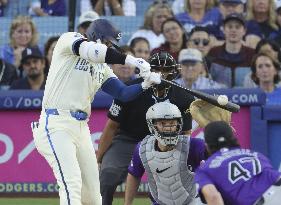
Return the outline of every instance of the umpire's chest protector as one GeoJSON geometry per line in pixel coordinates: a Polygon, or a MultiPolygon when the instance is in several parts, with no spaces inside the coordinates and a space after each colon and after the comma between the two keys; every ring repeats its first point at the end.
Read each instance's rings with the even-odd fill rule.
{"type": "Polygon", "coordinates": [[[145,169],[148,175],[148,181],[151,193],[156,202],[162,205],[182,205],[189,204],[193,200],[196,195],[196,190],[194,182],[194,173],[188,169],[187,161],[189,150],[190,138],[185,136],[180,136],[176,148],[170,151],[166,152],[161,152],[155,151],[154,144],[155,146],[155,137],[150,135],[145,138],[142,142],[140,148],[140,156],[145,169]]]}

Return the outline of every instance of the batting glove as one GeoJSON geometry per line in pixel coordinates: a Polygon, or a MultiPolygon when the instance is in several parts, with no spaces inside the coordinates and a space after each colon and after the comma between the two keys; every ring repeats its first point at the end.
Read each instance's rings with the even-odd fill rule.
{"type": "Polygon", "coordinates": [[[156,84],[160,84],[161,82],[161,75],[158,73],[152,72],[147,76],[145,77],[143,83],[142,81],[141,85],[143,89],[147,89],[153,85],[156,84]]]}
{"type": "Polygon", "coordinates": [[[143,59],[141,58],[136,58],[130,55],[127,55],[126,59],[125,60],[125,64],[132,66],[133,66],[137,67],[140,71],[139,75],[141,76],[139,77],[145,78],[150,75],[151,71],[149,70],[151,69],[150,64],[143,59]]]}

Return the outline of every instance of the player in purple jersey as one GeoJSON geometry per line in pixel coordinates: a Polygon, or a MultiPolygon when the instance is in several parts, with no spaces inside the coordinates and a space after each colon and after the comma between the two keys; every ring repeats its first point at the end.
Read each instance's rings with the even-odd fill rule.
{"type": "Polygon", "coordinates": [[[136,147],[131,163],[128,169],[128,173],[126,185],[125,200],[125,205],[131,205],[138,188],[141,178],[146,170],[148,177],[148,182],[152,199],[154,205],[159,204],[167,205],[169,204],[186,205],[197,204],[198,199],[194,199],[197,195],[194,180],[194,171],[206,157],[206,152],[204,140],[192,138],[184,135],[179,135],[182,129],[183,122],[181,113],[177,106],[166,101],[157,103],[150,107],[146,114],[146,119],[151,135],[146,136],[136,147]]]}
{"type": "Polygon", "coordinates": [[[260,153],[252,151],[248,149],[241,149],[231,127],[225,121],[216,121],[208,124],[205,128],[204,132],[207,149],[211,156],[196,170],[195,179],[199,186],[199,193],[203,202],[205,199],[208,205],[276,205],[281,204],[280,200],[281,198],[281,173],[273,169],[268,159],[260,153]]]}

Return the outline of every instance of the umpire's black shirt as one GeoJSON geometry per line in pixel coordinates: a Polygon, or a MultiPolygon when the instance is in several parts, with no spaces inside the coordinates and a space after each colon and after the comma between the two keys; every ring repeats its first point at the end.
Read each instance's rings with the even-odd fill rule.
{"type": "MultiPolygon", "coordinates": [[[[152,88],[147,89],[134,100],[126,103],[120,101],[115,99],[112,104],[110,108],[108,113],[108,117],[112,120],[118,122],[120,125],[120,129],[117,134],[125,135],[131,138],[135,141],[139,141],[143,139],[146,135],[150,134],[146,120],[146,113],[149,108],[150,107],[157,102],[168,101],[173,104],[177,105],[182,114],[183,118],[183,131],[191,130],[192,126],[192,118],[189,112],[187,114],[186,110],[189,109],[190,105],[194,100],[194,96],[191,95],[182,89],[175,87],[171,86],[166,97],[164,98],[159,98],[155,97],[152,88]]],[[[139,83],[141,79],[136,79],[128,83],[129,84],[139,83]]]]}

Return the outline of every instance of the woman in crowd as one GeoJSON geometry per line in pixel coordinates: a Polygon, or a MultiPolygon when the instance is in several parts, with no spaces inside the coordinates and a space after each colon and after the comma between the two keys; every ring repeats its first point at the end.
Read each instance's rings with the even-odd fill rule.
{"type": "Polygon", "coordinates": [[[26,47],[33,47],[37,45],[38,39],[38,34],[35,25],[30,17],[26,16],[17,16],[12,22],[9,33],[10,42],[8,44],[4,45],[0,51],[1,55],[0,55],[2,59],[3,59],[7,62],[16,66],[17,67],[20,65],[22,52],[26,47]]]}
{"type": "Polygon", "coordinates": [[[267,98],[267,104],[279,104],[281,103],[281,99],[280,76],[279,77],[278,73],[280,70],[280,63],[273,57],[269,54],[264,52],[260,52],[253,58],[253,62],[251,68],[252,72],[252,76],[251,76],[253,80],[258,86],[260,88],[265,92],[266,92],[267,98]]]}
{"type": "Polygon", "coordinates": [[[275,32],[279,28],[278,27],[276,23],[276,18],[275,5],[274,0],[262,0],[264,1],[256,0],[251,0],[247,1],[247,20],[249,20],[248,24],[247,25],[247,30],[252,30],[257,29],[259,30],[254,32],[259,34],[259,35],[263,40],[263,38],[267,38],[269,37],[271,33],[275,32]]]}
{"type": "Polygon", "coordinates": [[[178,57],[180,50],[186,47],[186,37],[185,32],[182,26],[179,21],[178,21],[174,18],[168,18],[162,25],[162,32],[165,38],[165,43],[161,44],[161,46],[152,50],[152,54],[155,53],[162,51],[165,51],[169,53],[173,56],[176,61],[178,61],[178,57]]]}
{"type": "MultiPolygon", "coordinates": [[[[160,3],[156,4],[154,4],[149,7],[146,12],[144,18],[144,23],[142,27],[132,35],[131,39],[133,39],[137,37],[141,37],[146,38],[149,42],[150,48],[151,50],[158,47],[163,43],[164,43],[165,39],[163,35],[161,30],[162,24],[165,20],[173,16],[172,10],[171,9],[168,4],[160,3]]],[[[129,40],[129,45],[131,41],[132,40],[129,40]]]]}
{"type": "Polygon", "coordinates": [[[193,27],[201,25],[202,26],[207,26],[214,25],[218,24],[218,23],[220,19],[220,14],[219,10],[215,7],[214,6],[214,0],[185,0],[185,12],[176,15],[177,20],[184,26],[185,30],[189,33],[193,27]]]}
{"type": "Polygon", "coordinates": [[[135,57],[139,58],[143,58],[144,60],[148,61],[148,60],[150,56],[150,46],[148,40],[142,37],[137,37],[133,39],[132,39],[130,44],[130,48],[131,48],[133,53],[135,57]]]}
{"type": "MultiPolygon", "coordinates": [[[[261,52],[266,53],[273,57],[277,61],[280,63],[281,61],[281,53],[280,48],[276,42],[272,40],[262,39],[257,45],[255,51],[256,55],[257,54],[261,52]]],[[[244,80],[243,87],[247,88],[251,88],[258,87],[258,85],[253,81],[251,77],[251,73],[249,73],[245,78],[244,80]]],[[[279,74],[280,76],[280,71],[279,74]]]]}

